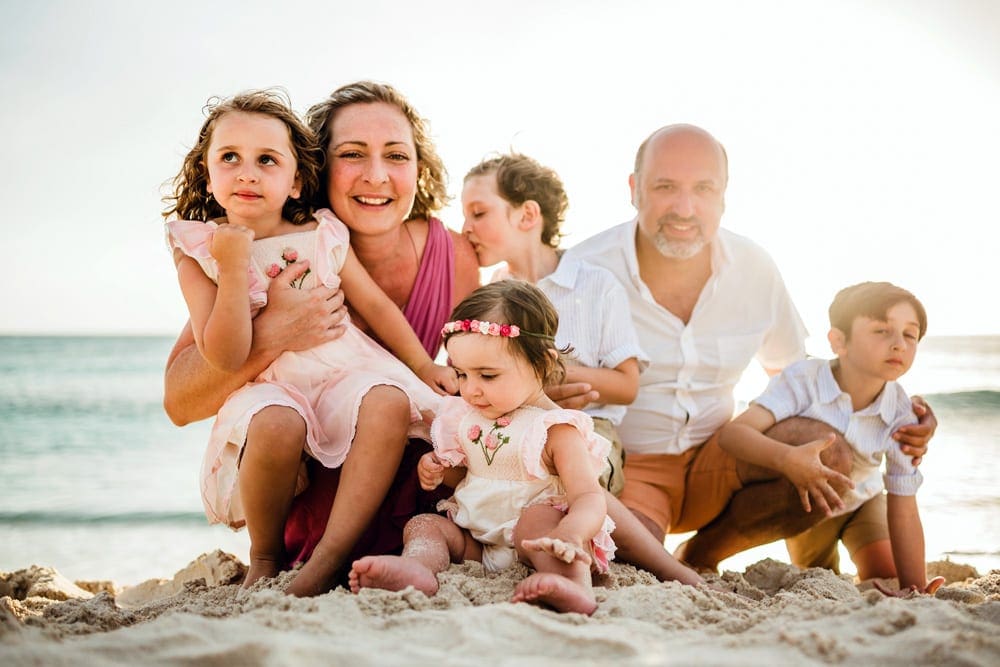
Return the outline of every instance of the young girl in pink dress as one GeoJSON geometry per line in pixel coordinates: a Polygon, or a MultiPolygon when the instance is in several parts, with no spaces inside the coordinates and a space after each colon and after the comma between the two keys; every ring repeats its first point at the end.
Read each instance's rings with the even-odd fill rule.
{"type": "Polygon", "coordinates": [[[417,469],[423,489],[432,489],[443,483],[456,488],[453,497],[439,504],[449,515],[419,515],[406,524],[403,556],[369,556],[355,562],[348,579],[354,593],[365,587],[399,590],[411,585],[431,596],[439,589],[436,575],[451,563],[470,559],[482,562],[486,571],[499,571],[519,561],[537,570],[517,585],[512,600],[544,604],[557,610],[591,614],[597,607],[591,584],[591,572],[606,572],[615,548],[610,535],[615,526],[608,516],[604,492],[597,482],[611,443],[594,433],[592,419],[582,411],[561,409],[546,396],[542,387],[560,376],[564,369],[554,340],[559,318],[550,302],[538,288],[520,281],[500,281],[480,288],[458,305],[442,332],[451,363],[458,373],[460,397],[445,397],[431,428],[434,451],[423,456],[417,469]]]}
{"type": "MultiPolygon", "coordinates": [[[[329,468],[350,465],[352,457],[372,454],[399,459],[409,436],[427,435],[429,420],[438,407],[441,393],[452,393],[458,388],[453,369],[435,365],[395,304],[375,285],[350,248],[347,228],[326,208],[313,214],[306,203],[318,184],[319,154],[312,134],[277,93],[257,90],[211,105],[195,146],[188,154],[176,179],[167,229],[198,349],[209,364],[228,372],[241,368],[252,351],[252,315],[265,306],[269,280],[283,280],[283,268],[308,262],[308,270],[291,281],[293,287],[308,289],[318,284],[341,288],[349,303],[398,357],[392,355],[351,324],[339,339],[302,352],[285,352],[251,382],[230,396],[218,413],[202,468],[202,497],[209,520],[238,528],[246,524],[250,537],[250,568],[243,586],[276,573],[284,565],[283,532],[291,501],[305,487],[304,458],[313,457],[329,468]]],[[[310,559],[288,589],[293,593],[312,592],[318,582],[310,559]]]]}

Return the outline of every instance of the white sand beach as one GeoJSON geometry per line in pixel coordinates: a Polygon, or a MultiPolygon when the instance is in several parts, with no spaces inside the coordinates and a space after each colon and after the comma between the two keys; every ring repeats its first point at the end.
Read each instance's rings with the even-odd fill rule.
{"type": "Polygon", "coordinates": [[[777,664],[1000,665],[1000,570],[981,575],[970,567],[942,560],[928,564],[929,575],[944,575],[948,581],[935,595],[893,599],[848,577],[817,569],[803,571],[775,560],[759,561],[741,573],[727,572],[710,580],[718,589],[657,582],[651,575],[626,565],[614,565],[605,587],[597,588],[600,607],[592,617],[551,612],[534,606],[506,602],[525,571],[517,567],[500,575],[486,576],[477,562],[453,567],[441,575],[441,590],[433,599],[411,589],[397,593],[367,589],[357,596],[341,588],[313,599],[296,599],[281,593],[292,573],[260,582],[246,593],[239,590],[244,564],[231,555],[219,551],[203,555],[174,576],[118,590],[111,582],[70,582],[53,569],[38,566],[0,574],[0,665],[206,664],[275,665],[328,664],[373,665],[400,664],[629,664],[772,665],[777,664]]]}

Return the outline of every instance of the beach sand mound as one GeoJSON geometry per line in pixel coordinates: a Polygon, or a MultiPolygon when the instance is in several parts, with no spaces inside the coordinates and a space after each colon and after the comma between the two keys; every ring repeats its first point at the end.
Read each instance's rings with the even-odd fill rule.
{"type": "Polygon", "coordinates": [[[743,572],[711,577],[709,588],[657,582],[648,573],[618,563],[596,590],[600,607],[591,618],[506,601],[527,570],[520,566],[489,576],[474,562],[452,567],[440,576],[440,593],[431,599],[412,589],[400,592],[364,590],[356,596],[341,588],[313,599],[295,599],[281,592],[295,574],[290,572],[242,591],[237,584],[246,569],[235,557],[216,551],[202,556],[170,580],[153,580],[120,591],[104,582],[68,582],[51,568],[33,567],[0,576],[0,665],[185,664],[295,665],[313,663],[364,665],[407,664],[463,665],[475,661],[502,664],[769,664],[1000,665],[1000,570],[981,576],[969,567],[947,562],[929,564],[929,571],[949,579],[936,595],[891,599],[846,577],[818,569],[801,570],[770,559],[756,563],[743,572]]]}

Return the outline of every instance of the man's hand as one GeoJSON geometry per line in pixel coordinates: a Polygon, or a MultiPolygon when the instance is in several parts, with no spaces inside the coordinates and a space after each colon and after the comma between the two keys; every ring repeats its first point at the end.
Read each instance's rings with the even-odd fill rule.
{"type": "Polygon", "coordinates": [[[344,333],[344,321],[347,314],[343,293],[338,289],[321,285],[308,290],[302,290],[292,286],[308,269],[308,261],[300,261],[290,265],[271,281],[268,291],[268,304],[254,320],[253,350],[258,351],[271,351],[276,356],[285,350],[302,351],[339,338],[344,333]]]}
{"type": "Polygon", "coordinates": [[[582,409],[591,403],[596,402],[599,398],[598,392],[594,391],[589,383],[579,382],[545,386],[545,391],[549,398],[563,408],[568,409],[582,409]]]}
{"type": "Polygon", "coordinates": [[[936,418],[929,404],[919,395],[912,397],[913,409],[918,418],[918,423],[914,425],[906,425],[901,427],[892,436],[898,443],[903,453],[913,457],[912,462],[914,466],[918,466],[927,452],[929,442],[935,433],[938,423],[936,418]]]}

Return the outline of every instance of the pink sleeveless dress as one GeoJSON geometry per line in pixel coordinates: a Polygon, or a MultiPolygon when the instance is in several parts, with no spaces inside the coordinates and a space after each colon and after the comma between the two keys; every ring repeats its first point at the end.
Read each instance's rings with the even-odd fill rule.
{"type": "MultiPolygon", "coordinates": [[[[436,412],[441,397],[410,371],[406,366],[359,329],[348,322],[342,338],[302,352],[284,352],[252,382],[230,395],[220,410],[210,436],[201,471],[201,491],[205,511],[211,523],[223,522],[236,529],[246,524],[238,487],[238,466],[250,421],[260,410],[270,406],[286,406],[298,412],[307,425],[306,452],[326,468],[337,468],[343,463],[354,437],[361,400],[373,386],[388,385],[401,389],[410,399],[410,437],[428,438],[429,427],[424,417],[436,412]]],[[[305,290],[320,283],[330,287],[339,287],[339,271],[347,255],[349,237],[347,228],[326,209],[316,213],[317,229],[257,240],[253,244],[250,271],[249,308],[266,306],[266,290],[271,278],[291,262],[309,258],[311,269],[299,286],[305,290]]],[[[210,279],[217,280],[217,265],[207,251],[216,227],[214,223],[178,221],[167,223],[170,242],[197,261],[210,279]]]]}
{"type": "MultiPolygon", "coordinates": [[[[438,501],[451,495],[451,488],[442,486],[432,491],[421,490],[416,474],[416,467],[420,457],[430,449],[429,441],[413,438],[406,448],[391,487],[373,520],[346,561],[348,569],[354,559],[373,554],[400,553],[402,546],[402,532],[406,522],[416,514],[434,512],[438,501]]],[[[428,222],[428,235],[415,283],[403,312],[431,357],[436,357],[441,347],[440,331],[451,313],[454,278],[454,249],[451,235],[440,220],[431,217],[428,222]]],[[[289,565],[307,561],[326,528],[332,504],[338,488],[341,469],[326,468],[312,459],[308,464],[310,485],[303,493],[295,497],[285,528],[285,546],[289,565]]]]}

